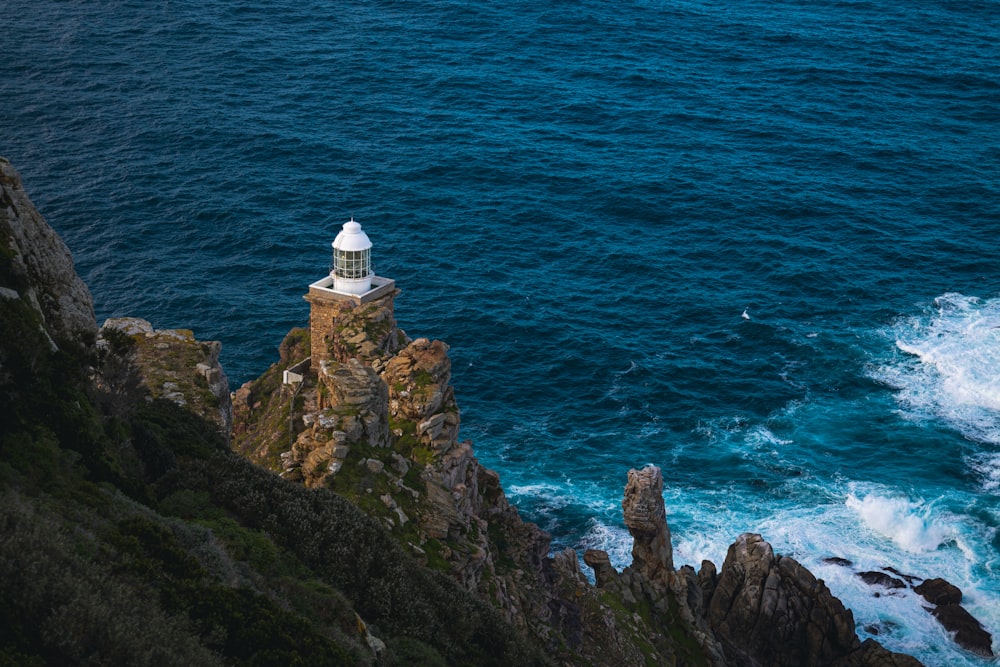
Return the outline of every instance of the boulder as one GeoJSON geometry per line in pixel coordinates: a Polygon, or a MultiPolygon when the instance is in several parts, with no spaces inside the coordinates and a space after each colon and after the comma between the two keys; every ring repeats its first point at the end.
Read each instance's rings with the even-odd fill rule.
{"type": "Polygon", "coordinates": [[[932,609],[931,612],[944,628],[954,635],[954,641],[960,646],[972,652],[982,656],[991,658],[995,655],[992,650],[992,637],[970,613],[958,604],[943,604],[932,609]]]}
{"type": "Polygon", "coordinates": [[[932,578],[925,581],[913,589],[932,604],[936,605],[957,604],[961,602],[963,596],[961,590],[957,587],[943,579],[939,578],[932,578]]]}

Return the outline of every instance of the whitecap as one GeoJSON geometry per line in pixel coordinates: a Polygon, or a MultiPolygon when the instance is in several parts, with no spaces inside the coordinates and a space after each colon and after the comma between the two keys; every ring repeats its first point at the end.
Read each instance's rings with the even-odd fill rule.
{"type": "Polygon", "coordinates": [[[955,539],[954,531],[932,515],[932,507],[922,502],[912,502],[904,498],[884,496],[872,493],[860,499],[852,493],[846,498],[846,506],[853,510],[868,528],[883,536],[892,540],[897,546],[910,553],[920,553],[934,551],[943,544],[955,539]]]}
{"type": "Polygon", "coordinates": [[[630,565],[632,560],[631,551],[633,542],[632,537],[626,528],[622,526],[607,524],[594,519],[590,527],[580,539],[581,551],[588,549],[597,549],[607,552],[612,565],[619,571],[630,565]]]}
{"type": "Polygon", "coordinates": [[[897,400],[908,418],[941,420],[973,441],[1000,444],[1000,343],[1000,298],[984,300],[955,293],[949,293],[935,299],[933,311],[900,321],[886,333],[894,338],[896,347],[908,356],[896,358],[873,368],[870,373],[873,378],[897,390],[897,400]]]}
{"type": "Polygon", "coordinates": [[[966,463],[978,480],[981,488],[984,492],[995,495],[1000,495],[1000,452],[982,452],[966,457],[966,463]]]}

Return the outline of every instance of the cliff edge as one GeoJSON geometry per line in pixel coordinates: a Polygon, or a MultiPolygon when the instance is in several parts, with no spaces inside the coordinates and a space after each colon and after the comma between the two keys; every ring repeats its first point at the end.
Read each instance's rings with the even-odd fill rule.
{"type": "MultiPolygon", "coordinates": [[[[232,449],[226,440],[229,411],[217,344],[197,341],[189,330],[156,330],[147,322],[132,318],[108,321],[98,334],[89,293],[75,272],[66,247],[31,205],[12,167],[0,160],[0,526],[0,664],[234,665],[238,664],[455,665],[800,665],[913,667],[918,662],[857,638],[851,613],[798,562],[775,554],[759,535],[740,536],[719,571],[707,560],[699,570],[674,566],[659,469],[629,471],[622,511],[634,540],[632,565],[618,573],[600,550],[583,554],[597,584],[585,577],[573,550],[551,553],[549,537],[508,503],[498,475],[480,464],[469,442],[459,441],[460,413],[452,387],[447,344],[425,338],[411,339],[395,324],[392,295],[340,311],[321,340],[329,352],[315,373],[305,372],[312,337],[294,330],[281,345],[279,363],[232,396],[232,449]]],[[[935,584],[924,593],[949,612],[961,595],[935,584]]]]}
{"type": "Polygon", "coordinates": [[[629,471],[623,499],[623,517],[633,537],[632,565],[618,574],[605,552],[589,551],[582,558],[594,571],[595,586],[582,574],[573,550],[551,554],[549,535],[524,520],[508,502],[497,473],[480,465],[470,442],[457,440],[462,417],[450,382],[451,368],[447,344],[425,338],[409,339],[394,318],[396,291],[367,303],[343,302],[311,323],[312,331],[292,330],[280,347],[280,360],[265,375],[235,391],[233,449],[295,484],[334,490],[377,519],[400,545],[427,567],[446,574],[471,593],[488,600],[560,664],[625,665],[890,665],[911,667],[921,664],[910,657],[891,653],[873,641],[859,642],[851,612],[802,566],[790,558],[777,556],[759,535],[743,535],[736,541],[719,573],[708,561],[697,574],[689,567],[675,569],[663,497],[663,479],[658,467],[629,471]],[[321,364],[310,364],[311,344],[324,344],[321,364]]]}
{"type": "Polygon", "coordinates": [[[97,331],[92,298],[87,287],[75,271],[71,253],[61,238],[47,223],[28,198],[18,174],[7,160],[0,156],[0,250],[3,260],[3,287],[0,298],[7,300],[21,299],[37,314],[43,331],[53,346],[66,345],[84,346],[92,342],[97,331]]]}

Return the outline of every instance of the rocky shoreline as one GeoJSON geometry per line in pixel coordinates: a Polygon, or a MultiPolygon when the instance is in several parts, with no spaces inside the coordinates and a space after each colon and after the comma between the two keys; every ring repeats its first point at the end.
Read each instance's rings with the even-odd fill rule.
{"type": "Polygon", "coordinates": [[[657,661],[703,661],[715,665],[889,664],[917,665],[916,659],[888,652],[872,639],[861,643],[855,632],[853,616],[815,577],[793,559],[776,555],[760,535],[740,535],[719,572],[708,560],[696,574],[689,566],[675,571],[659,470],[630,471],[623,501],[624,519],[634,539],[632,566],[616,573],[606,553],[588,550],[582,560],[594,570],[595,587],[579,572],[577,554],[569,550],[549,556],[550,537],[520,517],[507,501],[497,474],[480,465],[469,442],[458,442],[460,414],[450,382],[451,365],[444,342],[408,338],[394,320],[395,291],[369,304],[340,308],[325,338],[293,331],[281,347],[281,360],[263,378],[246,384],[234,393],[234,449],[287,478],[310,487],[328,486],[361,505],[427,564],[450,574],[470,591],[493,600],[509,621],[538,638],[568,664],[581,661],[597,664],[637,664],[654,654],[657,661]],[[273,388],[278,373],[306,359],[306,340],[326,346],[316,381],[295,388],[301,407],[273,388]],[[586,604],[604,612],[596,626],[586,604]],[[683,636],[683,641],[656,641],[672,633],[683,636]]]}
{"type": "MultiPolygon", "coordinates": [[[[574,550],[552,553],[550,535],[526,521],[508,501],[497,473],[480,464],[469,441],[458,441],[461,415],[452,386],[447,344],[405,335],[393,316],[397,291],[369,303],[345,307],[330,321],[317,371],[306,372],[317,337],[293,329],[279,348],[280,359],[264,375],[229,394],[216,343],[199,341],[187,330],[156,330],[142,319],[110,319],[98,332],[89,293],[74,271],[69,251],[30,203],[12,166],[0,158],[0,232],[6,245],[0,294],[7,325],[20,327],[12,338],[39,337],[38,345],[18,348],[9,340],[0,355],[0,387],[4,400],[4,457],[13,457],[18,447],[62,448],[62,462],[45,473],[63,484],[83,485],[75,494],[108,514],[130,514],[112,530],[98,517],[68,554],[104,553],[119,574],[95,574],[92,581],[152,577],[136,586],[166,591],[159,604],[179,615],[178,632],[192,632],[200,607],[233,594],[259,595],[276,609],[291,608],[285,590],[308,597],[293,571],[321,578],[310,595],[328,596],[345,610],[319,643],[336,640],[354,664],[390,664],[416,652],[455,663],[482,662],[499,627],[511,641],[494,649],[493,661],[570,665],[748,665],[915,666],[919,661],[858,637],[852,612],[793,558],[777,555],[760,534],[738,536],[720,568],[705,560],[699,568],[675,567],[661,471],[654,467],[628,471],[623,500],[623,518],[633,538],[632,564],[618,573],[605,552],[590,550],[581,556],[594,578],[585,577],[574,550]],[[89,368],[67,399],[55,388],[41,400],[26,395],[27,377],[38,378],[47,354],[62,364],[69,349],[89,368]],[[45,401],[73,414],[72,427],[50,434],[38,426],[45,401]],[[389,572],[396,588],[450,601],[415,612],[413,596],[394,598],[389,572]],[[196,579],[175,585],[189,571],[213,595],[182,606],[196,579]],[[77,477],[85,473],[120,491],[103,496],[77,477]],[[278,577],[265,574],[278,557],[291,562],[278,577]],[[455,609],[468,609],[469,629],[448,616],[455,609]],[[351,531],[322,532],[342,517],[351,531]],[[106,533],[109,540],[94,546],[88,541],[106,533]],[[272,563],[259,572],[249,562],[272,563]]],[[[878,590],[911,587],[962,647],[984,657],[992,656],[991,635],[960,606],[962,592],[940,579],[925,580],[889,570],[857,573],[878,590]]],[[[38,642],[49,654],[80,661],[82,647],[25,631],[9,640],[0,635],[0,656],[25,655],[38,642]]],[[[239,651],[208,625],[185,640],[207,665],[214,654],[239,651]]],[[[45,477],[31,468],[32,454],[4,475],[39,494],[45,477]]],[[[52,593],[55,602],[24,607],[43,620],[53,607],[90,596],[83,583],[72,591],[52,593]]],[[[21,571],[14,551],[0,553],[0,567],[21,571]]],[[[71,375],[60,369],[51,382],[69,385],[71,375]]],[[[305,637],[315,618],[297,626],[305,637]]],[[[122,629],[105,622],[112,636],[122,629]]],[[[67,516],[84,512],[67,505],[67,516]]]]}

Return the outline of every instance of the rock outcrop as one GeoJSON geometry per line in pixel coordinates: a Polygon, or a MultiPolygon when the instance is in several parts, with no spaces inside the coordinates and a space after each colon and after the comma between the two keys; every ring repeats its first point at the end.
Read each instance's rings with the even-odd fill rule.
{"type": "Polygon", "coordinates": [[[633,559],[632,568],[650,580],[666,583],[674,570],[671,537],[666,518],[663,496],[663,479],[659,468],[650,466],[642,470],[630,470],[622,504],[625,523],[633,539],[632,555],[633,559]]]}
{"type": "Polygon", "coordinates": [[[709,661],[715,665],[767,666],[827,665],[841,667],[881,666],[914,667],[921,664],[910,656],[892,653],[871,639],[861,643],[855,632],[853,615],[819,580],[792,558],[776,555],[761,535],[744,534],[730,547],[720,572],[707,560],[697,574],[687,565],[675,571],[670,563],[669,532],[662,499],[663,480],[659,469],[651,466],[639,471],[629,471],[623,502],[626,524],[634,538],[632,565],[619,574],[612,568],[604,551],[587,551],[584,561],[594,569],[598,587],[616,593],[627,607],[650,605],[662,617],[684,624],[709,661]]]}
{"type": "Polygon", "coordinates": [[[982,656],[992,658],[994,654],[992,648],[992,636],[960,603],[963,597],[962,590],[943,579],[933,578],[924,581],[913,589],[934,606],[929,611],[954,638],[955,642],[967,650],[982,656]]]}
{"type": "Polygon", "coordinates": [[[860,642],[855,632],[853,616],[829,590],[806,569],[793,559],[775,555],[771,547],[760,535],[743,534],[729,549],[707,611],[709,625],[725,647],[728,658],[735,664],[808,665],[831,664],[860,648],[860,642]]]}
{"type": "MultiPolygon", "coordinates": [[[[196,339],[192,331],[184,329],[169,329],[155,330],[149,322],[139,318],[110,318],[102,325],[96,346],[106,364],[108,354],[128,354],[128,365],[137,371],[139,381],[148,397],[153,399],[164,398],[189,409],[203,418],[218,425],[219,431],[228,438],[232,424],[232,406],[228,380],[219,362],[221,344],[217,341],[201,341],[196,339]],[[116,334],[125,336],[132,342],[128,349],[111,350],[115,347],[109,339],[116,334]]],[[[107,383],[111,379],[106,374],[97,376],[107,383]]],[[[108,387],[115,390],[119,387],[108,387]]]]}
{"type": "Polygon", "coordinates": [[[0,157],[0,254],[3,260],[3,287],[0,291],[0,300],[20,299],[28,303],[41,319],[41,325],[52,346],[69,345],[81,348],[92,344],[97,330],[92,299],[88,288],[76,273],[71,253],[62,239],[47,223],[28,198],[18,174],[6,159],[0,157]]]}

